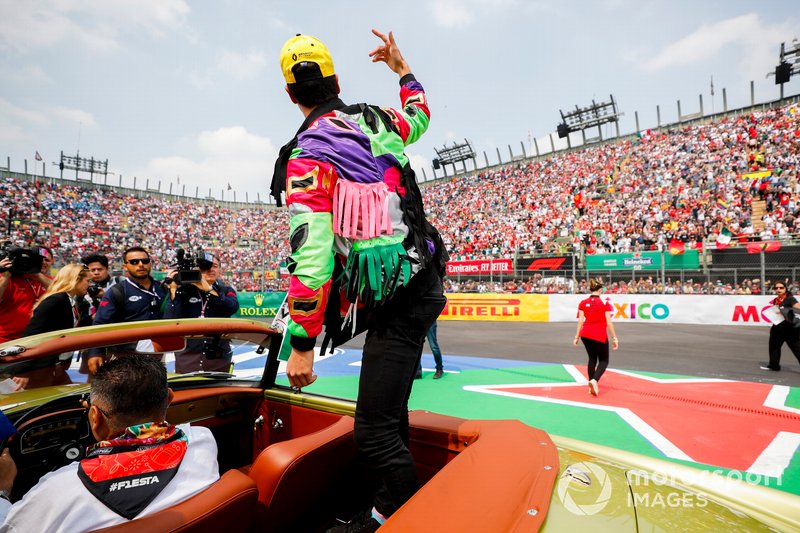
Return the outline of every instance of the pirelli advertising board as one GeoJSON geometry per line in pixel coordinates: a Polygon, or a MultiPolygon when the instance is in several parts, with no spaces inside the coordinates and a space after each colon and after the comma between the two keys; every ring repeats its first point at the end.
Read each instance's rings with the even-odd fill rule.
{"type": "Polygon", "coordinates": [[[549,319],[548,295],[529,294],[460,294],[448,293],[446,306],[438,319],[443,320],[478,321],[547,322],[549,319]]]}

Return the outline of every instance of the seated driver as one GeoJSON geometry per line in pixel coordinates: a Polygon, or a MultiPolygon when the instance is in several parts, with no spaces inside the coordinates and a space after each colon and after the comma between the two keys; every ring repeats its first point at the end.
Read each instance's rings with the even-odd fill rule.
{"type": "Polygon", "coordinates": [[[203,490],[219,478],[216,443],[208,428],[183,425],[177,427],[163,421],[174,392],[168,388],[165,367],[147,356],[132,355],[112,360],[100,367],[91,384],[88,419],[97,443],[89,447],[85,458],[47,474],[18,502],[13,505],[6,499],[16,475],[16,467],[7,450],[0,457],[0,489],[5,497],[0,500],[0,519],[4,518],[0,531],[53,531],[75,532],[106,527],[162,510],[182,501],[203,490]]]}

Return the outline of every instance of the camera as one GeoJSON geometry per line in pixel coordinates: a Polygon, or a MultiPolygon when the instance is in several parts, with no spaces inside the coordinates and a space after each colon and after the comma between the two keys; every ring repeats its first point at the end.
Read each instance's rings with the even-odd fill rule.
{"type": "Polygon", "coordinates": [[[13,275],[36,274],[41,272],[43,261],[43,250],[38,247],[31,248],[13,247],[6,244],[0,251],[0,260],[8,258],[13,262],[10,268],[0,268],[0,272],[10,271],[13,275]]]}
{"type": "Polygon", "coordinates": [[[213,264],[213,255],[205,252],[199,248],[193,254],[181,248],[176,250],[176,258],[173,267],[177,270],[177,274],[172,278],[168,278],[164,281],[170,282],[173,281],[178,284],[182,285],[186,285],[200,282],[202,278],[200,269],[207,270],[211,268],[213,264]]]}
{"type": "Polygon", "coordinates": [[[90,298],[94,299],[98,299],[97,298],[99,294],[103,289],[98,285],[94,282],[90,282],[90,285],[87,290],[87,294],[88,294],[90,298]]]}

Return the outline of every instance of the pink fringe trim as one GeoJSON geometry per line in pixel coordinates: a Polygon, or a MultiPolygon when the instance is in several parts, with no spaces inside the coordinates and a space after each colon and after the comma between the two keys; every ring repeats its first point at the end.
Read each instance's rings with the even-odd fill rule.
{"type": "Polygon", "coordinates": [[[385,234],[392,234],[391,220],[388,207],[388,190],[383,182],[364,184],[338,179],[334,189],[333,204],[333,225],[334,233],[346,238],[363,239],[373,238],[385,234]]]}

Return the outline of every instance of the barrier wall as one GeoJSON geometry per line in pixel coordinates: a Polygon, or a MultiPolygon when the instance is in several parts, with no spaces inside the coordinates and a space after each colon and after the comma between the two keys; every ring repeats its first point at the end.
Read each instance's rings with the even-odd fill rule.
{"type": "MultiPolygon", "coordinates": [[[[636,295],[625,295],[615,294],[601,297],[613,306],[612,319],[617,322],[751,326],[771,326],[770,300],[775,296],[636,295]]],[[[447,298],[448,302],[439,320],[527,322],[575,322],[578,303],[588,295],[494,294],[456,294],[448,293],[447,298]]],[[[259,293],[243,292],[239,295],[240,311],[236,316],[244,318],[261,318],[270,319],[274,317],[285,296],[285,292],[273,292],[259,293]]]]}
{"type": "MultiPolygon", "coordinates": [[[[766,326],[771,325],[769,309],[771,308],[770,301],[775,296],[724,296],[688,295],[623,295],[615,294],[601,297],[604,301],[608,301],[613,306],[612,319],[616,322],[623,322],[679,324],[730,325],[747,326],[766,326]]],[[[549,295],[549,321],[556,322],[575,321],[578,303],[588,295],[549,295]]]]}
{"type": "Polygon", "coordinates": [[[453,320],[482,321],[489,320],[523,322],[549,322],[549,304],[548,295],[528,294],[446,294],[448,302],[444,310],[440,316],[440,320],[453,320]]]}

